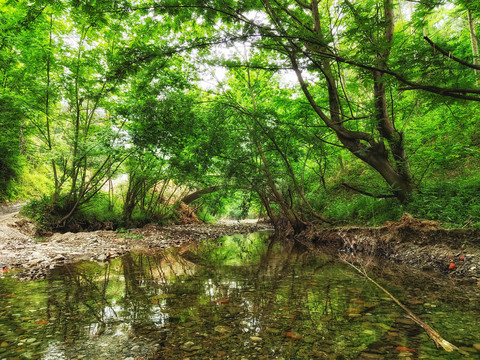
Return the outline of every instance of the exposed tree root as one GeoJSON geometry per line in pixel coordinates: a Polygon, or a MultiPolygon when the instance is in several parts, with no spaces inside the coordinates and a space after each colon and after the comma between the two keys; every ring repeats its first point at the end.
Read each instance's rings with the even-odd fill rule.
{"type": "Polygon", "coordinates": [[[452,344],[440,336],[440,334],[429,325],[423,321],[408,308],[404,305],[397,299],[388,291],[374,280],[368,276],[365,270],[361,269],[350,262],[344,259],[342,260],[348,264],[390,297],[392,300],[406,312],[409,318],[410,318],[424,329],[427,334],[433,341],[437,347],[440,346],[449,353],[455,350],[460,350],[456,346],[452,344]]]}

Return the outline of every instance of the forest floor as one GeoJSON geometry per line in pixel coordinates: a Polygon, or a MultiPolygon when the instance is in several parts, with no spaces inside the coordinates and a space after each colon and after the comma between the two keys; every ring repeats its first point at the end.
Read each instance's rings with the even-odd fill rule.
{"type": "MultiPolygon", "coordinates": [[[[0,273],[15,269],[19,270],[18,277],[25,280],[43,278],[49,270],[63,264],[80,260],[89,260],[104,262],[130,251],[146,251],[184,245],[205,239],[213,239],[226,235],[245,233],[263,230],[273,230],[268,224],[241,222],[227,222],[216,224],[195,224],[160,226],[151,224],[141,228],[128,230],[124,232],[106,230],[72,233],[56,233],[50,236],[37,237],[34,223],[18,215],[19,204],[0,208],[0,273]]],[[[299,241],[314,248],[322,247],[349,257],[357,255],[379,257],[407,265],[421,270],[441,272],[452,278],[463,278],[480,284],[480,230],[455,229],[451,230],[440,228],[436,222],[416,219],[406,214],[397,222],[387,222],[382,226],[373,228],[363,227],[342,227],[323,229],[311,228],[294,237],[299,241]]]]}

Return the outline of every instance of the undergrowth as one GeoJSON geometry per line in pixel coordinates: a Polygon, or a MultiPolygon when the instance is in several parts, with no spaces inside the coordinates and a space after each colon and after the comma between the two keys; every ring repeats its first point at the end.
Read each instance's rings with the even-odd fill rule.
{"type": "Polygon", "coordinates": [[[330,199],[324,210],[324,216],[336,220],[337,224],[350,225],[378,226],[387,221],[396,221],[406,212],[417,218],[437,221],[445,228],[471,228],[480,229],[480,175],[474,175],[469,177],[425,183],[421,186],[408,204],[404,205],[397,200],[392,198],[378,199],[363,195],[352,195],[344,192],[330,199]]]}

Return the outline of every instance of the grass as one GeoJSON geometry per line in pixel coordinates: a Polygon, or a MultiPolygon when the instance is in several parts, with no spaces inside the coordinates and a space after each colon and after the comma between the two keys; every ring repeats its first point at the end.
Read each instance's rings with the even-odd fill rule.
{"type": "Polygon", "coordinates": [[[441,225],[447,228],[469,228],[480,229],[480,174],[475,174],[468,177],[451,180],[431,181],[423,185],[413,197],[410,203],[404,205],[395,199],[377,199],[363,195],[353,195],[342,192],[337,193],[326,202],[324,213],[326,217],[336,220],[338,224],[351,225],[376,226],[380,225],[387,221],[396,221],[406,212],[417,218],[439,221],[441,225]]]}

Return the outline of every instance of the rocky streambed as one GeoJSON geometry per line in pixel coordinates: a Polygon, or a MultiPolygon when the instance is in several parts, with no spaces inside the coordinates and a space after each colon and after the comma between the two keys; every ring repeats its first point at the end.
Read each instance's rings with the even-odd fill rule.
{"type": "MultiPolygon", "coordinates": [[[[172,247],[177,247],[207,239],[214,239],[226,235],[249,233],[262,230],[273,230],[271,226],[264,223],[231,221],[217,224],[195,224],[160,226],[152,224],[142,228],[119,231],[103,230],[89,232],[67,233],[57,233],[47,237],[36,237],[34,223],[18,215],[18,205],[8,208],[0,208],[0,269],[7,273],[13,269],[20,269],[18,277],[22,279],[36,279],[44,277],[47,271],[63,264],[80,260],[90,260],[104,262],[131,251],[139,252],[172,247]]],[[[480,231],[461,229],[442,229],[436,222],[416,219],[406,213],[399,221],[387,223],[379,227],[343,227],[319,229],[313,227],[295,236],[296,240],[315,248],[321,247],[328,251],[350,256],[355,255],[378,257],[398,263],[402,263],[421,270],[440,272],[447,276],[466,279],[480,284],[480,231]]]]}
{"type": "Polygon", "coordinates": [[[0,270],[7,272],[14,270],[19,270],[18,277],[25,280],[31,280],[45,277],[47,271],[63,264],[81,260],[91,260],[102,262],[110,260],[131,251],[139,252],[172,247],[177,247],[206,239],[214,239],[226,235],[239,234],[272,229],[268,224],[262,224],[242,222],[233,222],[217,224],[198,224],[159,226],[152,224],[138,229],[110,231],[104,230],[90,232],[66,233],[56,233],[51,236],[45,237],[35,236],[35,225],[27,219],[13,215],[5,218],[0,224],[0,270]]]}

